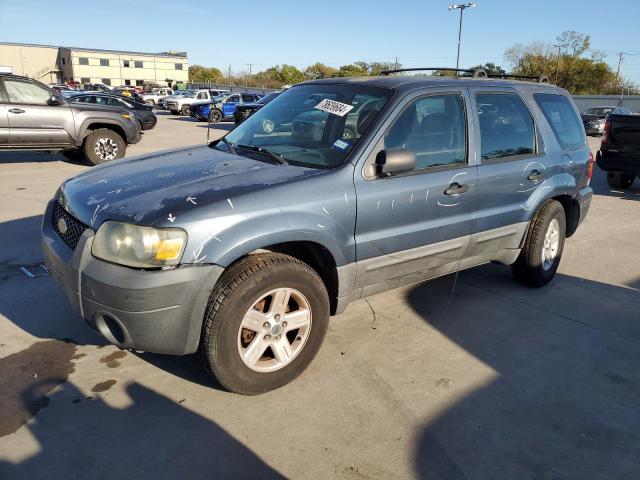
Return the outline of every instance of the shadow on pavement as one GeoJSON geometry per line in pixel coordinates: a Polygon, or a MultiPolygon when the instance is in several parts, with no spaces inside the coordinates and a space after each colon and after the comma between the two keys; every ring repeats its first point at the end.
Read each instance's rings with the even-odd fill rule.
{"type": "Polygon", "coordinates": [[[634,182],[628,190],[617,190],[610,187],[607,183],[606,179],[607,173],[596,166],[594,171],[594,175],[591,184],[595,195],[609,196],[622,199],[623,200],[636,200],[640,201],[640,179],[636,178],[634,182]]]}
{"type": "MultiPolygon", "coordinates": [[[[131,403],[123,408],[111,407],[100,393],[87,397],[68,381],[48,397],[48,406],[26,427],[39,446],[39,452],[19,462],[0,461],[0,479],[117,479],[121,478],[142,479],[205,479],[278,479],[284,477],[265,463],[248,448],[215,423],[190,410],[180,401],[176,402],[137,383],[128,384],[125,389],[131,403]]],[[[32,389],[44,389],[42,383],[35,383],[17,395],[23,402],[33,398],[32,389]]],[[[114,381],[103,384],[113,385],[114,381]]]]}
{"type": "Polygon", "coordinates": [[[414,287],[408,294],[408,303],[424,320],[473,357],[481,372],[495,372],[469,392],[469,385],[452,378],[442,382],[459,401],[452,403],[422,430],[413,456],[417,478],[456,480],[476,478],[504,479],[607,478],[638,478],[640,474],[640,369],[640,291],[559,274],[545,289],[528,289],[513,282],[504,267],[490,265],[459,274],[456,288],[452,295],[454,275],[414,287]]]}

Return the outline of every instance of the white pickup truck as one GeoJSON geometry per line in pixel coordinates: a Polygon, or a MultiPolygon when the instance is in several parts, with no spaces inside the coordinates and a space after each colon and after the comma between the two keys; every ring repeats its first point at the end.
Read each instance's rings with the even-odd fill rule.
{"type": "Polygon", "coordinates": [[[165,98],[174,94],[173,90],[169,88],[160,88],[148,93],[144,94],[143,97],[144,102],[149,105],[157,105],[161,103],[160,101],[165,98]]]}
{"type": "Polygon", "coordinates": [[[203,102],[210,101],[213,97],[212,93],[206,89],[199,90],[190,90],[182,91],[180,94],[169,97],[164,100],[164,108],[175,115],[181,114],[184,115],[190,115],[190,105],[197,102],[203,102]]]}

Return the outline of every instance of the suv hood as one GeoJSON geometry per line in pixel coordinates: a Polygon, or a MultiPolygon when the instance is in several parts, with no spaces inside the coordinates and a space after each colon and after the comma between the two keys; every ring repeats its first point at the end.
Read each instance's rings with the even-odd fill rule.
{"type": "Polygon", "coordinates": [[[148,156],[119,160],[98,166],[63,183],[57,193],[57,198],[66,210],[81,221],[95,230],[106,220],[118,220],[142,225],[179,226],[181,221],[169,221],[170,217],[180,219],[188,216],[179,215],[187,210],[192,219],[203,206],[220,202],[275,185],[298,180],[305,177],[321,174],[324,170],[295,166],[272,164],[215,150],[205,145],[163,152],[148,156]]]}

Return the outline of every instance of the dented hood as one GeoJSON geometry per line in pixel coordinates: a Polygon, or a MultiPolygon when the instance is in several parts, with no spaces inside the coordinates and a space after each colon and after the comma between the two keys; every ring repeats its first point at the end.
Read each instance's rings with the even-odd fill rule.
{"type": "Polygon", "coordinates": [[[199,146],[169,151],[142,157],[114,161],[91,169],[86,172],[63,183],[57,194],[58,200],[72,215],[95,230],[106,220],[117,220],[143,225],[179,226],[180,222],[172,219],[179,218],[179,213],[188,209],[192,213],[199,207],[221,202],[278,184],[295,181],[305,177],[320,174],[323,170],[287,165],[278,165],[218,151],[207,146],[199,146]]]}

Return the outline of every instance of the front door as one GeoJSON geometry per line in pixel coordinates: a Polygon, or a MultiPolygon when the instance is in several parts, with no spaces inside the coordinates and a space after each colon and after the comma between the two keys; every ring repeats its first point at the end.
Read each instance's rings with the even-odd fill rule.
{"type": "Polygon", "coordinates": [[[240,103],[240,95],[235,94],[228,97],[223,104],[223,116],[227,117],[234,116],[237,104],[240,103]]]}
{"type": "Polygon", "coordinates": [[[395,286],[453,271],[464,253],[469,241],[476,190],[476,167],[469,160],[469,147],[474,141],[468,134],[470,123],[468,95],[466,88],[429,95],[414,95],[396,108],[374,140],[376,146],[367,159],[364,176],[356,169],[355,181],[358,203],[357,207],[356,242],[357,270],[356,287],[364,287],[365,294],[381,290],[388,286],[395,286]],[[372,175],[371,166],[380,150],[408,150],[414,152],[417,158],[415,171],[383,178],[372,175]]]}
{"type": "Polygon", "coordinates": [[[49,105],[52,94],[48,89],[34,82],[20,79],[9,78],[3,80],[3,96],[9,101],[5,104],[10,131],[9,144],[17,146],[67,146],[74,142],[71,134],[74,130],[74,119],[68,104],[56,105],[49,105]]]}

